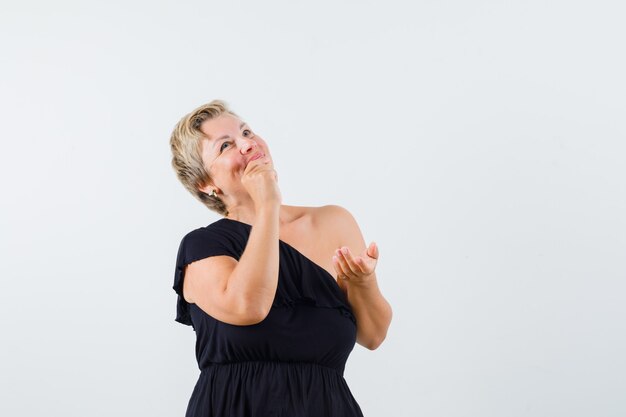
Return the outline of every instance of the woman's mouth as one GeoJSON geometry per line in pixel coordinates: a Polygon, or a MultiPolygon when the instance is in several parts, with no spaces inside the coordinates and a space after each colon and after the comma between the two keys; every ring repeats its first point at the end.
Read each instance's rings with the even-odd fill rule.
{"type": "Polygon", "coordinates": [[[249,159],[248,164],[253,161],[257,159],[261,158],[265,156],[262,152],[259,152],[249,159]]]}

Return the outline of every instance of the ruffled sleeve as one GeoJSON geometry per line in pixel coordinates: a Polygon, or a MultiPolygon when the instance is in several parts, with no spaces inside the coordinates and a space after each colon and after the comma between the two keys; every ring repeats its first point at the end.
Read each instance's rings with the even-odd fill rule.
{"type": "Polygon", "coordinates": [[[183,287],[185,267],[188,264],[207,257],[214,256],[227,255],[239,260],[240,255],[238,251],[236,242],[225,233],[217,228],[206,227],[193,230],[183,237],[180,243],[177,256],[175,269],[173,289],[178,294],[176,314],[175,320],[180,323],[191,326],[195,328],[192,322],[190,312],[190,304],[183,298],[183,287]]]}

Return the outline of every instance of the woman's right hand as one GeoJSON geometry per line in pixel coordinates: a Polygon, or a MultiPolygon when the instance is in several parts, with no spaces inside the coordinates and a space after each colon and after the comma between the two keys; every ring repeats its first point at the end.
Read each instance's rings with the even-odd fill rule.
{"type": "Polygon", "coordinates": [[[282,198],[278,184],[277,174],[270,158],[266,155],[261,158],[249,162],[241,179],[243,187],[247,190],[253,201],[257,210],[263,206],[280,206],[282,202],[282,198]]]}

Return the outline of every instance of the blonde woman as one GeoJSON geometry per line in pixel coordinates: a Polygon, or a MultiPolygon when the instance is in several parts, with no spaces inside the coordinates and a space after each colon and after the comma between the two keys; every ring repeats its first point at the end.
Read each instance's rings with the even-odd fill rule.
{"type": "Polygon", "coordinates": [[[363,415],[343,376],[346,361],[356,342],[373,351],[385,338],[392,316],[391,308],[378,289],[375,269],[379,253],[374,243],[366,247],[358,225],[348,211],[340,206],[304,207],[283,205],[278,180],[268,145],[265,140],[221,100],[215,100],[196,109],[181,119],[171,135],[172,165],[181,183],[208,208],[224,217],[208,225],[188,232],[180,241],[173,288],[178,295],[176,321],[193,327],[196,334],[196,357],[201,371],[188,404],[186,417],[224,416],[355,417],[363,415]]]}

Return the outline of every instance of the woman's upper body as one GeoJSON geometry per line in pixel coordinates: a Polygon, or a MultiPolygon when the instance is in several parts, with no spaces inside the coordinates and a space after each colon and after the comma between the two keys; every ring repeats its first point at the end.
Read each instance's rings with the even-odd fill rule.
{"type": "Polygon", "coordinates": [[[172,163],[182,183],[209,207],[229,219],[252,226],[244,251],[239,259],[226,255],[205,257],[185,266],[183,292],[185,301],[194,304],[208,314],[222,322],[235,325],[252,325],[263,321],[269,314],[277,292],[279,271],[279,240],[286,242],[330,274],[347,296],[349,285],[371,282],[370,288],[352,298],[360,304],[356,310],[367,329],[360,329],[360,343],[370,346],[382,342],[391,318],[391,309],[378,290],[373,270],[379,253],[375,246],[367,247],[356,221],[348,211],[340,206],[302,207],[283,205],[276,173],[268,144],[235,114],[227,109],[222,102],[215,101],[197,109],[179,122],[172,135],[171,144],[174,155],[172,163]],[[337,250],[345,247],[349,248],[346,256],[337,250]],[[367,306],[372,301],[377,305],[367,306]]]}

